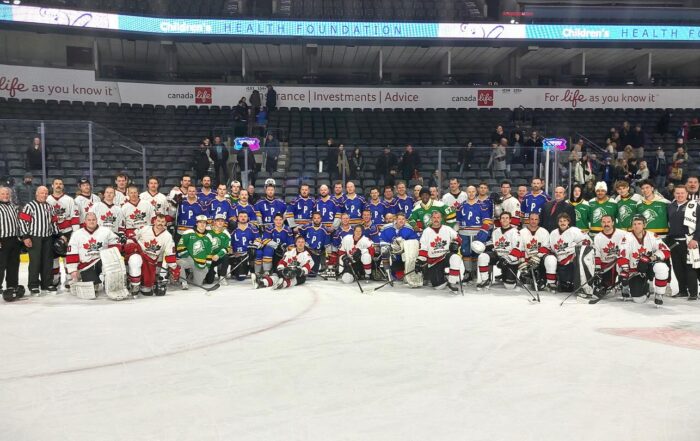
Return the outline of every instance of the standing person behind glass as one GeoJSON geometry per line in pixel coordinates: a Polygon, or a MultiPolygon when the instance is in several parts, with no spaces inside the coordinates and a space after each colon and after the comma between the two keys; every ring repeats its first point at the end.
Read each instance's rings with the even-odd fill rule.
{"type": "Polygon", "coordinates": [[[466,170],[471,170],[474,159],[474,155],[473,144],[471,141],[467,141],[464,147],[459,150],[458,155],[459,173],[462,174],[466,170]]]}
{"type": "Polygon", "coordinates": [[[276,110],[277,106],[277,93],[275,89],[274,89],[272,85],[268,84],[267,86],[266,101],[266,105],[268,112],[272,112],[276,110]]]}
{"type": "Polygon", "coordinates": [[[350,158],[350,173],[351,179],[358,179],[364,167],[364,159],[359,147],[356,147],[353,152],[350,158]]]}
{"type": "Polygon", "coordinates": [[[32,173],[25,173],[24,178],[22,183],[16,186],[15,191],[17,197],[17,201],[20,206],[21,207],[33,200],[34,196],[36,192],[37,185],[33,183],[33,177],[32,173]]]}
{"type": "Polygon", "coordinates": [[[340,144],[336,151],[336,168],[338,175],[338,179],[342,179],[344,175],[346,181],[347,180],[350,179],[351,174],[351,170],[350,161],[345,151],[343,144],[340,144]]]}
{"type": "Polygon", "coordinates": [[[210,156],[213,160],[213,164],[216,183],[215,185],[224,184],[225,186],[228,181],[229,177],[227,162],[228,164],[229,154],[228,147],[222,140],[220,136],[215,136],[213,146],[210,150],[210,156]]]}
{"type": "Polygon", "coordinates": [[[213,157],[214,155],[210,148],[210,142],[209,138],[204,138],[197,149],[195,149],[193,157],[193,168],[197,182],[201,180],[204,176],[210,174],[210,170],[213,171],[214,167],[214,161],[213,157]]]}
{"type": "Polygon", "coordinates": [[[264,146],[266,154],[265,168],[268,173],[276,172],[277,168],[277,165],[280,152],[280,147],[279,142],[272,133],[268,133],[266,137],[264,146]]]}
{"type": "MultiPolygon", "coordinates": [[[[27,171],[32,171],[36,173],[42,172],[42,157],[45,153],[41,151],[44,150],[41,144],[41,138],[37,136],[33,138],[32,145],[27,148],[26,152],[27,158],[26,163],[27,171]]],[[[47,160],[47,170],[48,168],[48,157],[47,160]]]]}

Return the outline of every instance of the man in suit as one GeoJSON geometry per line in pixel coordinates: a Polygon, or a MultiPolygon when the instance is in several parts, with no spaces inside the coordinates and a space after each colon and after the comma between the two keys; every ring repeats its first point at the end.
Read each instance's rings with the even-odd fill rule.
{"type": "Polygon", "coordinates": [[[216,185],[228,183],[229,176],[227,164],[229,156],[228,147],[222,141],[220,136],[216,136],[214,139],[214,144],[211,148],[211,156],[214,162],[215,178],[217,182],[216,185]]]}
{"type": "Polygon", "coordinates": [[[558,218],[561,213],[567,213],[571,219],[576,219],[575,207],[565,200],[566,196],[566,192],[565,188],[560,186],[555,188],[554,192],[553,199],[544,204],[540,214],[541,218],[541,226],[550,232],[558,228],[558,218]]]}

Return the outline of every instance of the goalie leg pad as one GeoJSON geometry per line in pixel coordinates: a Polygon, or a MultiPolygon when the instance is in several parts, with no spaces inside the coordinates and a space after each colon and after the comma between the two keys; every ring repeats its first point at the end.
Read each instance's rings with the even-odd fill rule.
{"type": "Polygon", "coordinates": [[[415,269],[415,263],[418,256],[419,248],[419,240],[411,239],[403,241],[403,252],[402,257],[405,263],[404,272],[409,273],[404,277],[410,288],[415,288],[423,286],[423,274],[413,272],[415,269]]]}
{"type": "Polygon", "coordinates": [[[657,262],[653,264],[654,284],[654,292],[661,295],[665,294],[670,272],[668,266],[665,262],[657,262]]]}
{"type": "Polygon", "coordinates": [[[592,246],[583,246],[581,247],[577,247],[577,252],[574,261],[575,262],[572,282],[575,287],[582,287],[581,290],[584,294],[588,296],[592,295],[594,291],[594,287],[592,283],[585,283],[594,276],[595,270],[595,252],[592,246]]]}
{"type": "Polygon", "coordinates": [[[372,266],[372,256],[371,256],[368,251],[367,253],[362,253],[360,259],[364,273],[367,279],[371,278],[372,266]]]}
{"type": "Polygon", "coordinates": [[[459,284],[459,281],[464,277],[465,271],[465,267],[462,260],[458,254],[452,254],[449,258],[449,267],[447,270],[448,275],[446,280],[452,285],[459,284]]]}
{"type": "Polygon", "coordinates": [[[497,259],[497,255],[493,252],[485,252],[478,255],[477,260],[478,272],[477,277],[477,281],[480,283],[485,281],[489,279],[491,271],[493,265],[497,259]]]}
{"type": "Polygon", "coordinates": [[[129,282],[133,285],[140,284],[143,264],[143,257],[139,254],[132,254],[128,259],[128,270],[129,282]]]}

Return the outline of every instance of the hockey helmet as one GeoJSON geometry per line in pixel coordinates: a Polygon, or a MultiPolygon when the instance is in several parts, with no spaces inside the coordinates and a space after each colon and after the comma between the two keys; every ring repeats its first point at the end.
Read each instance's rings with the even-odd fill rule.
{"type": "Polygon", "coordinates": [[[274,187],[276,186],[276,182],[273,178],[269,178],[265,180],[264,185],[266,187],[270,186],[274,187]]]}
{"type": "Polygon", "coordinates": [[[486,247],[484,243],[480,241],[473,241],[471,244],[471,249],[474,253],[479,254],[483,253],[485,251],[486,247]]]}
{"type": "Polygon", "coordinates": [[[68,245],[66,240],[62,237],[59,237],[54,240],[53,245],[53,251],[55,256],[65,256],[67,253],[68,245]]]}

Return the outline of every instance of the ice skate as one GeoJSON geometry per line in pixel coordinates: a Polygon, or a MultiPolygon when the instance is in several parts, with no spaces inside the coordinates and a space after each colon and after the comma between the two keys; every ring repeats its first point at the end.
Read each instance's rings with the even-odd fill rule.
{"type": "Polygon", "coordinates": [[[656,292],[654,302],[657,308],[663,305],[663,294],[657,293],[656,292]]]}

